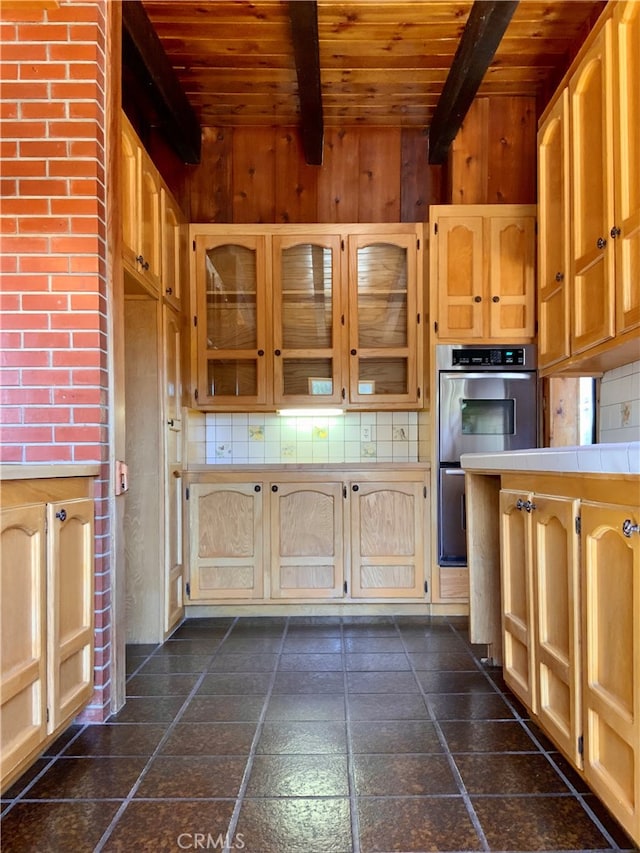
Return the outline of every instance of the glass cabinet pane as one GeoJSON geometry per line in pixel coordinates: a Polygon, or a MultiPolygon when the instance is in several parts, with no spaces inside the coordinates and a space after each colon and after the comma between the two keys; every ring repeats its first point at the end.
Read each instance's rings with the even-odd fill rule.
{"type": "Polygon", "coordinates": [[[256,256],[255,250],[239,245],[227,244],[208,249],[205,254],[207,345],[207,349],[254,349],[257,345],[257,314],[256,297],[257,289],[256,256]]]}
{"type": "Polygon", "coordinates": [[[211,397],[226,397],[255,396],[258,391],[257,365],[255,360],[247,360],[207,359],[207,395],[211,397]]]}
{"type": "Polygon", "coordinates": [[[358,248],[357,253],[358,344],[360,348],[406,347],[408,339],[407,318],[408,293],[407,288],[407,251],[406,247],[385,243],[377,243],[358,248]]]}
{"type": "Polygon", "coordinates": [[[285,395],[308,395],[320,398],[333,395],[334,390],[332,372],[333,366],[332,359],[328,358],[301,359],[295,358],[284,358],[283,363],[283,391],[285,395]]]}
{"type": "Polygon", "coordinates": [[[309,243],[302,243],[282,250],[281,267],[282,303],[281,307],[282,329],[282,348],[287,349],[307,349],[332,348],[333,283],[332,278],[332,253],[331,249],[309,243]]]}
{"type": "Polygon", "coordinates": [[[360,358],[359,363],[358,386],[357,391],[360,396],[369,395],[379,395],[384,394],[388,395],[407,394],[409,390],[408,383],[408,358],[399,357],[395,358],[388,358],[360,358]]]}

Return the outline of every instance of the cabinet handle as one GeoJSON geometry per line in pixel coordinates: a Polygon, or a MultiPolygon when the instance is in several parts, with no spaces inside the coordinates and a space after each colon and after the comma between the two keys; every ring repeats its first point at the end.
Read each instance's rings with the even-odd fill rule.
{"type": "Polygon", "coordinates": [[[525,507],[525,503],[522,499],[518,499],[516,503],[516,509],[520,510],[520,511],[525,507]]]}
{"type": "Polygon", "coordinates": [[[350,352],[351,355],[353,356],[357,355],[357,350],[355,349],[351,349],[350,352]]]}
{"type": "Polygon", "coordinates": [[[257,352],[257,355],[260,357],[264,356],[264,351],[263,349],[259,349],[257,352]]]}
{"type": "Polygon", "coordinates": [[[63,522],[66,520],[67,516],[66,510],[64,508],[57,512],[56,513],[55,517],[62,521],[63,522]]]}
{"type": "Polygon", "coordinates": [[[633,533],[640,533],[640,524],[634,524],[631,519],[625,519],[622,525],[622,532],[625,537],[630,538],[633,533]]]}
{"type": "Polygon", "coordinates": [[[174,419],[171,419],[167,420],[167,425],[169,425],[171,427],[175,426],[174,425],[174,419]]]}
{"type": "Polygon", "coordinates": [[[556,282],[560,282],[564,280],[564,274],[561,272],[557,272],[555,276],[555,278],[556,282]]]}
{"type": "Polygon", "coordinates": [[[596,244],[598,249],[603,249],[606,247],[607,241],[605,238],[599,237],[596,244]]]}
{"type": "Polygon", "coordinates": [[[278,486],[274,484],[274,485],[271,486],[271,491],[275,493],[278,492],[278,486]]]}
{"type": "Polygon", "coordinates": [[[280,356],[281,354],[281,350],[276,348],[274,352],[275,356],[280,356]]]}
{"type": "Polygon", "coordinates": [[[500,297],[498,296],[494,296],[493,295],[492,300],[494,303],[498,303],[500,301],[500,297]]]}
{"type": "Polygon", "coordinates": [[[523,509],[529,513],[537,508],[535,503],[528,500],[524,502],[522,499],[518,499],[515,505],[517,509],[521,511],[523,509]]]}
{"type": "Polygon", "coordinates": [[[173,290],[171,287],[167,287],[165,291],[166,295],[172,296],[171,295],[173,294],[173,290]]]}
{"type": "Polygon", "coordinates": [[[144,264],[144,258],[142,255],[138,255],[137,257],[136,255],[136,262],[142,265],[144,264]]]}
{"type": "Polygon", "coordinates": [[[146,262],[146,260],[143,264],[143,268],[146,272],[149,268],[149,262],[146,262]]]}
{"type": "Polygon", "coordinates": [[[621,230],[618,226],[613,226],[610,231],[610,235],[612,239],[617,239],[621,234],[621,230]]]}
{"type": "Polygon", "coordinates": [[[261,486],[259,485],[255,485],[254,487],[254,491],[257,493],[259,493],[261,490],[261,486]]]}
{"type": "Polygon", "coordinates": [[[359,487],[358,484],[354,484],[353,486],[352,484],[352,489],[354,492],[358,492],[359,491],[359,487]]]}
{"type": "Polygon", "coordinates": [[[482,301],[482,297],[478,295],[474,297],[474,301],[475,303],[479,303],[482,301]]]}

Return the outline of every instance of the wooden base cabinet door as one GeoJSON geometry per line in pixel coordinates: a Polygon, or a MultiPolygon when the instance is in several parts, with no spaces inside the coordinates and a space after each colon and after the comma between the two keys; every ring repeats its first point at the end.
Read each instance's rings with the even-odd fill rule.
{"type": "Polygon", "coordinates": [[[588,783],[636,842],[640,843],[640,531],[640,513],[637,508],[582,502],[583,586],[583,632],[585,639],[583,676],[584,729],[584,771],[588,783]]]}
{"type": "Polygon", "coordinates": [[[579,543],[575,520],[578,513],[578,502],[571,499],[534,494],[531,515],[534,539],[535,588],[535,645],[536,689],[538,701],[538,717],[547,732],[577,767],[583,766],[579,748],[579,738],[582,733],[580,698],[580,620],[579,597],[579,543]]]}
{"type": "Polygon", "coordinates": [[[263,484],[251,483],[195,484],[190,488],[190,601],[215,601],[223,599],[258,599],[263,597],[263,484]]]}
{"type": "Polygon", "coordinates": [[[503,633],[504,677],[507,684],[530,710],[537,712],[537,700],[535,682],[535,652],[534,629],[535,620],[534,607],[532,536],[531,514],[525,508],[532,500],[531,493],[501,490],[500,497],[501,573],[501,584],[503,607],[503,633]]]}
{"type": "Polygon", "coordinates": [[[344,497],[342,483],[319,483],[271,484],[271,596],[275,598],[342,598],[344,579],[343,534],[344,497]]]}
{"type": "Polygon", "coordinates": [[[349,484],[351,509],[351,598],[424,598],[424,533],[427,521],[426,508],[426,493],[423,483],[382,482],[366,483],[353,482],[349,484]]]}
{"type": "Polygon", "coordinates": [[[47,511],[49,563],[48,567],[49,685],[50,707],[48,733],[73,716],[90,699],[93,689],[94,608],[93,579],[94,501],[89,498],[47,504],[47,511]]]}
{"type": "Polygon", "coordinates": [[[2,509],[1,558],[1,618],[0,675],[2,727],[1,732],[2,786],[20,762],[28,757],[46,737],[46,583],[45,506],[41,504],[2,509]]]}

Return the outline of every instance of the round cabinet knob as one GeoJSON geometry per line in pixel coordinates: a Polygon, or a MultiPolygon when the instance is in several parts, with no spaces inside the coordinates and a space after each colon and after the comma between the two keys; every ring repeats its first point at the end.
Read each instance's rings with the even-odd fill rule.
{"type": "Polygon", "coordinates": [[[146,262],[143,263],[143,267],[145,271],[148,271],[149,269],[149,262],[144,261],[146,262]]]}
{"type": "Polygon", "coordinates": [[[625,519],[622,525],[622,532],[625,537],[630,538],[633,533],[640,533],[640,525],[633,523],[631,519],[625,519]]]}
{"type": "Polygon", "coordinates": [[[525,506],[525,502],[521,499],[518,499],[515,505],[517,509],[521,511],[525,506]]]}
{"type": "Polygon", "coordinates": [[[351,349],[350,352],[351,355],[353,356],[357,355],[357,350],[355,349],[351,349]]]}
{"type": "Polygon", "coordinates": [[[173,294],[173,290],[171,287],[167,287],[165,293],[166,291],[166,295],[170,296],[173,294]]]}
{"type": "Polygon", "coordinates": [[[281,354],[281,350],[276,348],[274,352],[275,356],[280,356],[281,354]]]}
{"type": "Polygon", "coordinates": [[[259,485],[255,485],[254,488],[254,492],[259,493],[261,490],[261,486],[259,485]]]}
{"type": "Polygon", "coordinates": [[[263,349],[259,349],[257,352],[257,355],[260,357],[264,356],[264,351],[263,349]]]}
{"type": "Polygon", "coordinates": [[[274,484],[274,485],[271,486],[271,491],[275,493],[278,492],[278,486],[274,484]]]}
{"type": "Polygon", "coordinates": [[[167,421],[167,425],[171,427],[175,426],[174,425],[174,419],[170,419],[168,420],[167,421]]]}
{"type": "Polygon", "coordinates": [[[616,239],[621,236],[621,231],[619,227],[613,226],[610,231],[610,235],[612,239],[616,239]]]}
{"type": "Polygon", "coordinates": [[[605,238],[600,237],[597,241],[597,245],[596,243],[598,249],[602,249],[606,247],[607,241],[605,238]]]}
{"type": "Polygon", "coordinates": [[[556,282],[560,282],[564,280],[564,274],[561,272],[557,272],[555,276],[555,278],[556,282]]]}
{"type": "Polygon", "coordinates": [[[64,508],[57,512],[56,513],[55,517],[59,519],[59,520],[63,522],[66,520],[67,516],[66,510],[64,508]]]}
{"type": "Polygon", "coordinates": [[[500,297],[498,296],[493,296],[492,298],[492,302],[497,303],[500,301],[500,297]]]}
{"type": "Polygon", "coordinates": [[[137,257],[136,255],[136,262],[142,265],[144,264],[144,258],[142,255],[138,255],[137,257]]]}
{"type": "Polygon", "coordinates": [[[479,303],[482,301],[482,297],[478,295],[474,297],[474,301],[475,303],[479,303]]]}
{"type": "Polygon", "coordinates": [[[359,487],[358,484],[354,484],[352,487],[352,489],[354,492],[358,492],[359,491],[359,487]]]}

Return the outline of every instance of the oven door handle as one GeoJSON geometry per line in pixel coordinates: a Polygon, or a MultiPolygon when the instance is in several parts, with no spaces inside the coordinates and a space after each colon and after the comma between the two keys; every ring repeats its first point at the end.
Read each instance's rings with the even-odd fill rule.
{"type": "Polygon", "coordinates": [[[492,371],[488,370],[484,372],[470,372],[462,370],[454,373],[442,373],[440,377],[451,379],[486,379],[490,378],[497,379],[502,379],[529,380],[536,375],[535,371],[527,372],[492,371]]]}

